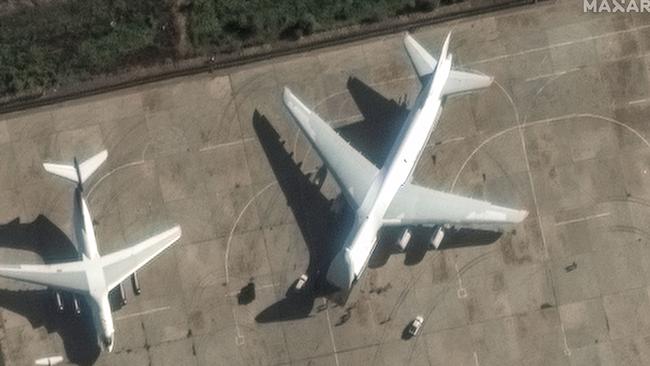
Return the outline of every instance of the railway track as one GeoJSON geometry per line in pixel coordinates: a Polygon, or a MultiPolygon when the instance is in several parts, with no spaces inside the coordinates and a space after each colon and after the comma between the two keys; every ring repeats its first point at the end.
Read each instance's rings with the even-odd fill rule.
{"type": "Polygon", "coordinates": [[[221,71],[251,63],[279,57],[291,55],[344,44],[415,29],[447,21],[455,20],[538,3],[538,0],[497,0],[497,2],[486,6],[474,6],[472,2],[457,4],[460,9],[456,11],[449,11],[431,15],[411,16],[404,20],[390,21],[354,27],[342,34],[333,34],[322,36],[317,35],[310,40],[303,43],[297,42],[282,42],[272,45],[271,49],[254,52],[223,57],[213,62],[207,56],[195,59],[182,61],[167,69],[159,72],[145,73],[138,76],[123,74],[108,78],[103,81],[94,81],[72,87],[48,91],[40,94],[16,98],[0,104],[0,114],[14,112],[72,100],[164,80],[207,72],[221,71]]]}

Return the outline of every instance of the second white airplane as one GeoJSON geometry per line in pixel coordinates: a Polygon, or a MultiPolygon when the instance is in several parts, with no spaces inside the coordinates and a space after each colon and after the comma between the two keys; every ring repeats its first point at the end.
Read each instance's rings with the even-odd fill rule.
{"type": "MultiPolygon", "coordinates": [[[[99,253],[91,216],[83,192],[83,184],[108,157],[105,150],[80,164],[75,160],[73,165],[45,163],[44,167],[46,171],[76,183],[74,202],[73,222],[75,235],[81,256],[79,261],[56,264],[38,264],[6,266],[0,266],[0,276],[45,286],[58,291],[63,290],[85,298],[90,307],[93,317],[100,347],[110,352],[114,346],[114,325],[108,297],[109,291],[118,286],[128,277],[180,238],[181,230],[179,225],[130,247],[102,256],[99,253]]],[[[75,306],[79,307],[75,296],[75,306]]],[[[61,299],[58,292],[57,299],[61,299]]]]}
{"type": "MultiPolygon", "coordinates": [[[[462,93],[487,87],[494,81],[491,77],[451,69],[452,57],[448,53],[450,35],[445,39],[439,62],[409,35],[404,38],[405,47],[422,82],[423,86],[384,164],[380,170],[352,147],[316,114],[304,105],[288,88],[284,89],[284,103],[341,188],[343,194],[356,211],[354,223],[341,251],[337,254],[327,272],[327,281],[342,289],[349,289],[362,274],[377,243],[378,231],[384,226],[403,226],[416,225],[439,226],[447,224],[460,225],[509,224],[520,223],[529,212],[497,206],[485,201],[476,200],[426,188],[411,183],[412,174],[431,133],[437,124],[445,97],[452,94],[462,93]]],[[[433,244],[438,245],[441,240],[437,239],[433,244]]]]}

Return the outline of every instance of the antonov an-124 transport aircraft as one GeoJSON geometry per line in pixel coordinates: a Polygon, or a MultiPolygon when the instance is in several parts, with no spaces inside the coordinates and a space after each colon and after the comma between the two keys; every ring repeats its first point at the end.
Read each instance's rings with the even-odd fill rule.
{"type": "MultiPolygon", "coordinates": [[[[105,150],[80,164],[75,159],[73,165],[54,164],[48,163],[43,164],[46,171],[71,181],[75,184],[73,221],[75,236],[81,257],[79,261],[51,264],[0,265],[0,276],[49,287],[57,291],[65,291],[73,293],[76,311],[80,311],[76,296],[84,297],[90,308],[97,333],[98,343],[101,348],[110,352],[114,345],[114,325],[108,297],[109,291],[118,286],[127,278],[176,241],[181,237],[181,228],[176,226],[130,247],[103,256],[99,255],[92,219],[83,192],[83,184],[99,167],[108,158],[105,150]]],[[[62,308],[60,293],[56,292],[58,305],[62,308]]]]}
{"type": "Polygon", "coordinates": [[[494,81],[491,77],[452,69],[452,56],[448,54],[450,33],[445,41],[438,61],[408,34],[404,40],[406,50],[423,84],[407,119],[390,151],[383,167],[376,167],[335,132],[330,126],[304,104],[286,86],[283,95],[284,103],[340,187],[344,196],[356,212],[354,223],[341,251],[336,255],[327,272],[327,281],[344,290],[349,289],[362,274],[375,247],[379,230],[384,226],[413,226],[418,225],[439,227],[433,245],[438,246],[442,237],[444,225],[466,226],[516,224],[525,219],[529,212],[497,206],[487,202],[468,198],[426,188],[411,183],[413,171],[432,131],[438,122],[443,102],[447,96],[487,87],[494,81]]]}

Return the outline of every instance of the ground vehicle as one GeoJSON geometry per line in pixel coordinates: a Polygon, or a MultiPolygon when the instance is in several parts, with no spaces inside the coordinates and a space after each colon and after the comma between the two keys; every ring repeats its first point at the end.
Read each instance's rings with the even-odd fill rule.
{"type": "Polygon", "coordinates": [[[308,280],[308,276],[306,274],[302,274],[296,283],[295,287],[295,291],[300,292],[304,287],[308,280]]]}
{"type": "Polygon", "coordinates": [[[410,336],[416,336],[419,332],[424,320],[422,316],[420,315],[419,315],[412,321],[408,329],[408,332],[410,336]]]}

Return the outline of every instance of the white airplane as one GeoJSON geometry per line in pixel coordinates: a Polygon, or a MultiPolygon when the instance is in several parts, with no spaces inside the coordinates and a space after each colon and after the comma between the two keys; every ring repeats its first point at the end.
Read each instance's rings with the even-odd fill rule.
{"type": "Polygon", "coordinates": [[[349,289],[362,274],[376,245],[378,233],[382,226],[408,226],[421,225],[439,227],[431,243],[437,248],[442,238],[444,225],[466,226],[512,224],[521,222],[528,215],[527,211],[496,206],[488,202],[463,197],[422,187],[411,183],[413,172],[432,131],[436,125],[446,96],[488,87],[494,81],[491,77],[451,69],[452,57],[448,53],[450,34],[446,38],[441,53],[439,63],[407,33],[404,40],[406,50],[422,82],[423,86],[382,168],[378,168],[352,147],[316,114],[307,107],[285,87],[283,98],[286,106],[341,188],[343,194],[356,212],[354,223],[341,251],[336,255],[327,272],[327,281],[344,290],[349,289]]]}
{"type": "MultiPolygon", "coordinates": [[[[80,164],[74,159],[74,165],[53,164],[49,163],[42,164],[46,171],[78,184],[75,191],[73,221],[76,239],[82,260],[57,264],[0,266],[0,276],[45,286],[55,289],[70,292],[74,295],[75,311],[80,312],[76,296],[83,296],[89,304],[97,332],[99,346],[105,350],[112,351],[114,344],[114,325],[108,297],[109,291],[118,286],[128,277],[180,238],[181,228],[176,226],[128,248],[103,256],[99,255],[93,224],[83,192],[83,184],[108,157],[105,150],[80,164]]],[[[60,294],[56,292],[58,306],[62,309],[60,294]]]]}

